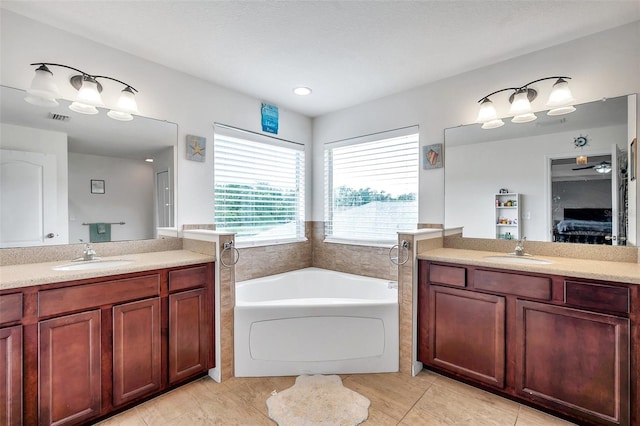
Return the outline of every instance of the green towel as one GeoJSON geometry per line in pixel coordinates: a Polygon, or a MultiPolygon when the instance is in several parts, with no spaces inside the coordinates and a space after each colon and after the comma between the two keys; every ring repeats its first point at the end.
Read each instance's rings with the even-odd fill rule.
{"type": "Polygon", "coordinates": [[[89,225],[90,229],[90,243],[101,242],[111,242],[111,224],[107,223],[92,223],[89,225]]]}

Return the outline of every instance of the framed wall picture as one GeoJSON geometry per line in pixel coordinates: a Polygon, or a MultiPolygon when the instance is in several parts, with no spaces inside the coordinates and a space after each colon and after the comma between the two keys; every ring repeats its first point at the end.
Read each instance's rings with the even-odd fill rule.
{"type": "Polygon", "coordinates": [[[97,180],[91,179],[90,183],[91,193],[94,194],[105,194],[105,181],[103,180],[97,180]]]}
{"type": "Polygon", "coordinates": [[[204,137],[192,135],[186,135],[186,153],[187,159],[193,161],[204,162],[206,157],[206,138],[204,137]]]}
{"type": "Polygon", "coordinates": [[[432,169],[441,168],[443,165],[443,144],[431,144],[423,147],[422,156],[423,169],[432,169]]]}
{"type": "Polygon", "coordinates": [[[634,138],[630,145],[630,159],[629,176],[631,181],[635,180],[637,176],[637,165],[638,161],[637,156],[637,138],[634,138]]]}

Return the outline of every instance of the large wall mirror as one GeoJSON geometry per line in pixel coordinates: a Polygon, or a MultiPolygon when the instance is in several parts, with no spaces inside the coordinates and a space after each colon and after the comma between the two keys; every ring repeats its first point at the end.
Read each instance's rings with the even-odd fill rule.
{"type": "Polygon", "coordinates": [[[576,111],[570,114],[552,117],[543,112],[537,113],[538,119],[530,123],[516,124],[506,120],[503,127],[485,130],[478,124],[461,126],[445,130],[445,227],[463,227],[463,236],[475,238],[504,239],[525,238],[536,241],[618,245],[637,245],[636,228],[634,222],[629,227],[629,219],[636,220],[634,191],[637,183],[629,178],[628,151],[637,131],[629,126],[629,117],[636,117],[636,94],[576,105],[576,111]]]}
{"type": "Polygon", "coordinates": [[[110,119],[103,108],[97,115],[80,114],[70,110],[68,101],[60,100],[57,107],[41,107],[24,102],[25,92],[17,89],[0,86],[0,247],[20,247],[88,242],[102,242],[151,239],[157,237],[157,227],[171,227],[175,225],[175,204],[177,124],[138,116],[127,122],[110,119]]]}

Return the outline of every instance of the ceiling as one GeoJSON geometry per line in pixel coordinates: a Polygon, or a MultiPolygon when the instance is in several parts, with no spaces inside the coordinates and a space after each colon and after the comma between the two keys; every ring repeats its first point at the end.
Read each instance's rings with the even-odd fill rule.
{"type": "Polygon", "coordinates": [[[91,1],[1,1],[1,7],[191,75],[311,117],[318,116],[531,52],[635,21],[640,19],[640,0],[600,0],[596,1],[546,0],[495,1],[491,0],[409,1],[91,1]],[[314,92],[302,98],[291,93],[295,86],[309,86],[314,92]]]}

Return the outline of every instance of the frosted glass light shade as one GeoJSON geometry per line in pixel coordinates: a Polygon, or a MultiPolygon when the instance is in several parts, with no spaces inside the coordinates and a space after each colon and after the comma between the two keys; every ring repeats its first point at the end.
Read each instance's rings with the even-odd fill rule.
{"type": "Polygon", "coordinates": [[[565,107],[561,107],[549,110],[546,115],[553,116],[562,115],[570,113],[575,111],[577,109],[573,106],[563,106],[565,107]]]}
{"type": "Polygon", "coordinates": [[[98,86],[96,80],[88,76],[83,77],[82,85],[78,91],[78,95],[76,101],[83,104],[92,106],[96,107],[100,106],[104,106],[101,96],[98,90],[98,86]]]}
{"type": "Polygon", "coordinates": [[[37,106],[48,107],[55,107],[59,105],[59,104],[55,98],[45,98],[33,95],[29,95],[24,98],[25,101],[29,103],[37,106]]]}
{"type": "Polygon", "coordinates": [[[576,164],[579,165],[585,165],[588,163],[588,159],[587,156],[581,155],[576,157],[576,164]]]}
{"type": "Polygon", "coordinates": [[[527,89],[525,88],[515,93],[514,99],[512,103],[509,111],[509,115],[520,116],[531,112],[532,111],[530,103],[528,97],[527,89]]]}
{"type": "Polygon", "coordinates": [[[501,127],[505,124],[502,119],[495,119],[497,120],[492,120],[487,122],[482,125],[482,129],[493,129],[501,127]]]}
{"type": "Polygon", "coordinates": [[[126,88],[122,90],[115,109],[124,112],[132,114],[139,114],[137,105],[133,91],[130,87],[126,87],[126,88]]]}
{"type": "Polygon", "coordinates": [[[30,95],[46,99],[53,99],[58,98],[61,96],[58,88],[53,79],[53,74],[45,65],[42,65],[35,71],[35,75],[27,92],[30,95]]]}
{"type": "Polygon", "coordinates": [[[529,113],[522,114],[514,116],[512,120],[510,120],[514,123],[525,123],[533,121],[537,119],[537,116],[533,113],[529,112],[529,113]]]}
{"type": "Polygon", "coordinates": [[[133,116],[129,113],[115,110],[110,110],[107,114],[110,118],[121,121],[129,121],[133,120],[133,116]]]}
{"type": "Polygon", "coordinates": [[[569,88],[567,81],[561,78],[553,85],[553,87],[546,105],[547,108],[556,109],[562,107],[573,105],[575,101],[569,88]]]}
{"type": "Polygon", "coordinates": [[[497,119],[497,112],[494,106],[492,101],[487,98],[485,98],[482,102],[475,122],[482,123],[486,123],[497,119]]]}
{"type": "Polygon", "coordinates": [[[95,106],[89,105],[77,101],[69,105],[69,109],[75,112],[90,115],[97,114],[98,112],[97,108],[95,106]]]}

